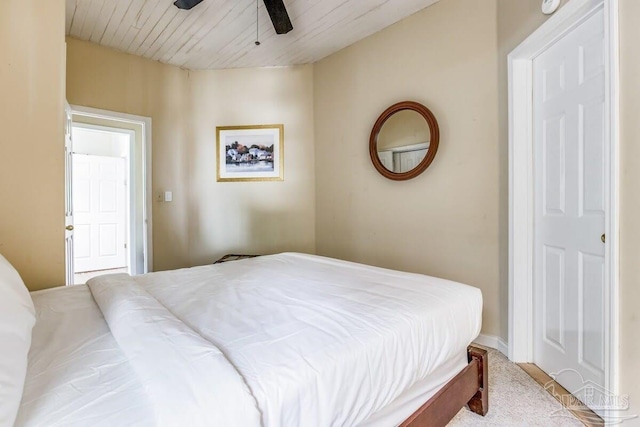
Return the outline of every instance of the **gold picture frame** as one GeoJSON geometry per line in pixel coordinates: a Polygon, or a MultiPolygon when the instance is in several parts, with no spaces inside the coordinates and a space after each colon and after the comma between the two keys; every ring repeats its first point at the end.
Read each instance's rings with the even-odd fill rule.
{"type": "Polygon", "coordinates": [[[271,124],[269,125],[225,126],[216,127],[217,177],[217,182],[245,182],[268,181],[284,181],[284,124],[271,124]]]}

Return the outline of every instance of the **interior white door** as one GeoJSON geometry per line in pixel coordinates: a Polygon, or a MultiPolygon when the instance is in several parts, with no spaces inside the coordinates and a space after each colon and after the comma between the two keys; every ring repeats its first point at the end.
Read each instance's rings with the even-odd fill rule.
{"type": "Polygon", "coordinates": [[[127,267],[126,237],[127,231],[126,225],[127,221],[125,158],[78,154],[73,154],[73,195],[75,243],[75,273],[127,267]]]}
{"type": "Polygon", "coordinates": [[[605,151],[608,145],[605,130],[604,16],[601,10],[558,41],[534,60],[533,71],[534,87],[535,239],[534,262],[534,362],[568,390],[597,412],[602,412],[598,405],[605,378],[605,301],[604,297],[605,285],[605,151]]]}
{"type": "Polygon", "coordinates": [[[74,250],[73,246],[74,228],[72,189],[72,177],[73,173],[72,166],[72,155],[73,151],[72,140],[72,114],[70,106],[67,102],[65,105],[65,155],[64,159],[65,167],[65,276],[66,286],[74,285],[74,250]]]}

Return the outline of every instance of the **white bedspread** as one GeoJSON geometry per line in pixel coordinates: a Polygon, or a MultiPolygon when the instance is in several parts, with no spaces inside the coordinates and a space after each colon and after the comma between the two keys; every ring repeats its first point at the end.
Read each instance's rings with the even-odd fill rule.
{"type": "MultiPolygon", "coordinates": [[[[455,371],[444,375],[442,369],[461,357],[480,331],[482,299],[479,289],[449,281],[300,254],[282,254],[220,264],[133,277],[121,276],[99,279],[90,285],[122,352],[116,358],[120,364],[124,354],[130,363],[120,367],[123,372],[134,372],[140,385],[124,389],[132,394],[131,404],[162,419],[162,409],[183,407],[170,399],[190,399],[193,410],[209,411],[216,402],[207,402],[210,383],[220,376],[199,373],[221,369],[228,381],[236,385],[225,402],[228,418],[243,407],[247,409],[240,423],[214,423],[210,425],[254,425],[257,404],[262,426],[353,426],[361,424],[390,407],[405,391],[431,377],[443,382],[455,375],[455,371]],[[185,369],[178,359],[196,359],[196,365],[185,369]],[[169,406],[151,411],[154,402],[164,402],[169,406]],[[162,372],[166,372],[169,388],[162,384],[162,372]],[[140,388],[152,392],[139,399],[140,388]],[[206,361],[198,360],[197,354],[206,354],[206,361]]],[[[33,405],[21,411],[21,425],[38,425],[29,422],[31,413],[42,409],[45,399],[33,397],[34,386],[25,391],[33,405]]],[[[129,420],[149,420],[136,413],[129,420]]]]}
{"type": "Polygon", "coordinates": [[[114,339],[87,287],[83,286],[64,287],[31,293],[37,316],[36,324],[33,330],[32,345],[29,355],[27,376],[16,427],[106,427],[121,426],[154,427],[155,419],[148,399],[140,381],[114,339]]]}
{"type": "Polygon", "coordinates": [[[155,416],[155,422],[158,427],[190,426],[194,427],[233,426],[260,427],[260,417],[255,401],[238,373],[216,346],[207,341],[179,320],[126,274],[99,277],[89,281],[88,285],[96,302],[100,308],[115,339],[147,391],[155,416]]]}
{"type": "Polygon", "coordinates": [[[449,359],[464,352],[481,331],[482,293],[476,288],[437,278],[377,268],[320,257],[289,253],[223,264],[140,276],[137,280],[168,309],[202,336],[219,347],[244,378],[260,407],[265,426],[353,426],[361,423],[396,399],[405,389],[428,376],[449,359]]]}

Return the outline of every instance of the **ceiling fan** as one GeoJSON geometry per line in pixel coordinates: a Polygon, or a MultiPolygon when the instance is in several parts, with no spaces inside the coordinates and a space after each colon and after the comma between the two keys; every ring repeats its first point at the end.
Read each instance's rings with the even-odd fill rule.
{"type": "MultiPolygon", "coordinates": [[[[286,34],[291,31],[293,27],[285,6],[283,0],[263,0],[277,34],[286,34]]],[[[204,0],[175,0],[174,5],[180,9],[189,10],[191,9],[203,1],[204,0]]]]}

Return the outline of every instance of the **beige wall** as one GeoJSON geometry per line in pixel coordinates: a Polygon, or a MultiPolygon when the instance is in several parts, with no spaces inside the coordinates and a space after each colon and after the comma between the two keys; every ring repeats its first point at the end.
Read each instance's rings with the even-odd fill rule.
{"type": "Polygon", "coordinates": [[[187,144],[190,155],[189,173],[187,177],[188,192],[189,234],[193,264],[207,263],[210,259],[209,254],[236,253],[272,253],[284,251],[315,253],[315,178],[313,118],[313,66],[191,72],[192,116],[189,125],[193,132],[187,144]],[[285,143],[284,182],[216,183],[215,126],[225,126],[284,123],[285,143]]]}
{"type": "Polygon", "coordinates": [[[483,333],[500,334],[498,216],[499,207],[498,104],[498,65],[496,19],[496,1],[444,0],[318,63],[315,69],[315,102],[317,209],[316,237],[318,254],[443,277],[471,284],[482,289],[485,303],[483,333]],[[371,128],[379,115],[391,104],[405,100],[416,100],[430,108],[439,122],[441,132],[440,147],[434,162],[423,175],[410,181],[394,182],[380,176],[371,163],[368,153],[368,141],[371,128]]]}
{"type": "Polygon", "coordinates": [[[168,204],[153,203],[153,248],[154,266],[159,269],[179,268],[189,265],[188,218],[187,205],[184,201],[188,166],[188,154],[186,144],[189,137],[189,131],[187,123],[189,111],[189,82],[188,73],[181,69],[73,39],[67,38],[67,99],[72,104],[150,117],[154,120],[152,134],[153,140],[152,155],[153,189],[172,189],[175,193],[175,202],[168,204]]]}
{"type": "Polygon", "coordinates": [[[63,191],[64,171],[64,121],[65,65],[64,40],[65,20],[63,0],[38,1],[28,0],[18,4],[7,1],[0,2],[0,127],[2,131],[0,142],[0,251],[15,267],[31,290],[64,284],[64,195],[63,191]]]}
{"type": "MultiPolygon", "coordinates": [[[[629,414],[640,415],[640,341],[638,337],[640,326],[640,195],[638,188],[640,181],[640,121],[638,117],[640,110],[640,57],[638,53],[638,42],[640,38],[640,28],[637,21],[640,16],[640,1],[620,0],[620,82],[621,94],[620,105],[621,145],[620,202],[621,208],[620,241],[620,323],[621,327],[620,346],[620,372],[621,392],[629,394],[631,407],[629,414]]],[[[640,418],[622,425],[640,425],[640,418]]]]}
{"type": "Polygon", "coordinates": [[[153,244],[154,270],[164,270],[211,262],[224,253],[233,252],[266,253],[291,250],[309,252],[315,252],[314,223],[315,219],[313,128],[313,70],[311,66],[246,70],[191,72],[74,39],[68,39],[67,96],[70,103],[85,106],[151,117],[153,121],[153,188],[157,191],[172,190],[174,197],[173,203],[153,203],[153,244]],[[285,124],[285,181],[262,183],[217,183],[215,169],[215,127],[225,125],[266,124],[276,122],[285,124]]]}
{"type": "MultiPolygon", "coordinates": [[[[508,214],[509,201],[508,186],[508,69],[507,56],[514,49],[550,17],[541,13],[541,0],[498,0],[497,30],[498,34],[498,87],[499,113],[498,117],[499,129],[499,192],[500,196],[499,207],[500,285],[500,310],[502,314],[500,324],[500,336],[506,341],[508,337],[508,214]]],[[[562,0],[561,7],[567,4],[569,0],[562,0]]]]}

